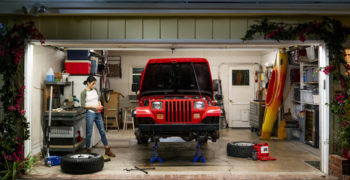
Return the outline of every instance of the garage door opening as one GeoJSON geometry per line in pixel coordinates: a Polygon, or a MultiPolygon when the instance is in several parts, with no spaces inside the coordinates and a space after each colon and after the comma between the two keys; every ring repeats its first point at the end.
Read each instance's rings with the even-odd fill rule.
{"type": "MultiPolygon", "coordinates": [[[[38,153],[45,148],[44,142],[45,136],[45,122],[41,116],[44,111],[44,105],[47,99],[44,81],[47,70],[51,67],[56,72],[62,72],[64,68],[64,62],[67,58],[66,50],[91,50],[97,52],[108,51],[113,75],[109,77],[111,89],[116,92],[112,101],[118,101],[118,109],[115,114],[120,131],[112,118],[107,120],[105,126],[109,127],[107,134],[112,148],[115,149],[118,158],[109,163],[105,163],[105,168],[101,173],[105,178],[112,177],[113,172],[123,176],[123,169],[134,165],[143,166],[154,166],[158,170],[169,172],[168,166],[178,167],[178,171],[195,173],[204,172],[222,173],[226,175],[231,175],[236,173],[265,175],[270,172],[321,176],[328,173],[328,166],[329,150],[328,143],[329,131],[329,109],[325,104],[329,102],[329,80],[327,76],[317,71],[318,67],[326,67],[328,60],[324,44],[316,42],[302,44],[295,42],[289,42],[280,44],[267,42],[253,42],[249,44],[175,43],[124,43],[116,44],[83,42],[85,43],[59,42],[49,41],[45,46],[34,44],[28,46],[26,54],[25,76],[28,89],[25,101],[28,119],[31,124],[31,139],[26,144],[26,152],[38,153]],[[139,80],[146,64],[149,59],[160,58],[192,58],[195,57],[206,58],[209,62],[212,78],[221,82],[220,94],[224,97],[221,106],[225,113],[220,122],[220,139],[216,142],[210,142],[202,148],[208,163],[198,165],[190,162],[195,150],[195,142],[185,142],[178,138],[162,139],[159,145],[162,157],[165,162],[161,164],[149,164],[149,159],[152,152],[152,145],[143,146],[138,145],[131,126],[122,131],[123,123],[129,110],[138,106],[137,96],[132,90],[132,84],[139,80]],[[282,107],[278,114],[273,135],[277,138],[278,128],[288,119],[286,131],[288,140],[260,140],[261,125],[254,126],[251,122],[254,115],[264,116],[265,110],[254,109],[256,113],[252,113],[254,107],[263,108],[267,87],[269,87],[272,68],[278,58],[278,52],[283,49],[291,56],[288,62],[286,78],[283,95],[282,107]],[[227,156],[226,149],[227,143],[233,141],[247,141],[257,143],[268,142],[271,156],[276,157],[277,161],[265,162],[255,161],[227,156]],[[313,52],[312,58],[297,51],[304,51],[313,52]]],[[[70,96],[75,96],[79,100],[80,92],[84,87],[83,82],[87,75],[72,75],[68,78],[75,83],[70,86],[64,87],[55,93],[63,93],[63,98],[56,101],[63,101],[70,96]]],[[[92,150],[97,153],[102,153],[103,148],[96,128],[91,143],[96,147],[92,150]]],[[[85,137],[84,121],[81,121],[78,126],[83,138],[85,137]]],[[[59,168],[51,174],[61,174],[59,168]]],[[[96,79],[101,79],[97,73],[96,79]]],[[[38,171],[39,174],[46,171],[38,171]]],[[[43,169],[47,167],[38,167],[43,169]]]]}

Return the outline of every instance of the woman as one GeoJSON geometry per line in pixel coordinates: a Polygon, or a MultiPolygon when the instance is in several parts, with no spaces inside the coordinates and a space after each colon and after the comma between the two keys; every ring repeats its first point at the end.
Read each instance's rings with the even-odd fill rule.
{"type": "Polygon", "coordinates": [[[93,123],[95,122],[99,131],[103,143],[105,147],[105,154],[111,157],[115,157],[115,154],[111,151],[107,141],[102,118],[101,113],[103,107],[101,104],[97,90],[95,88],[96,83],[96,79],[92,76],[89,76],[85,82],[84,80],[84,85],[86,85],[86,87],[81,93],[81,107],[87,109],[86,114],[86,142],[87,152],[90,153],[91,151],[91,138],[93,127],[93,123]]]}

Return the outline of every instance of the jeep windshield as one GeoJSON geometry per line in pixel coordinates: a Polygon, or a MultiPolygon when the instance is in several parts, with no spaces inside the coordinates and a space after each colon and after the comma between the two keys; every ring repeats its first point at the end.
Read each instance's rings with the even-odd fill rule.
{"type": "Polygon", "coordinates": [[[181,63],[162,63],[148,64],[144,73],[144,75],[140,95],[141,97],[147,95],[173,95],[177,94],[186,95],[205,95],[212,96],[212,87],[211,76],[209,68],[207,63],[189,62],[185,62],[181,63]],[[197,87],[196,77],[197,76],[198,85],[197,87]]]}

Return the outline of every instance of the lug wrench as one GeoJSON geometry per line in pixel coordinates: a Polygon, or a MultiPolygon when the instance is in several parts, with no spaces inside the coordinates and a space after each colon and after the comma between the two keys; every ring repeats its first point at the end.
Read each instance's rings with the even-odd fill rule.
{"type": "Polygon", "coordinates": [[[148,174],[149,173],[145,170],[155,170],[155,168],[140,168],[136,166],[135,167],[134,165],[135,169],[123,169],[126,171],[131,171],[136,170],[146,173],[144,174],[148,174]]]}

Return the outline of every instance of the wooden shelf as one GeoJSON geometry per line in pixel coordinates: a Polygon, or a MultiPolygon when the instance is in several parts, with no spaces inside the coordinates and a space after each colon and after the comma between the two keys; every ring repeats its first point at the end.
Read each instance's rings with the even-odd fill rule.
{"type": "Polygon", "coordinates": [[[314,67],[318,67],[318,64],[313,64],[307,63],[303,63],[302,66],[309,66],[314,67]]]}
{"type": "MultiPolygon", "coordinates": [[[[82,140],[82,141],[75,143],[77,144],[71,145],[50,145],[50,151],[54,151],[57,152],[55,151],[68,152],[72,151],[74,152],[80,148],[85,144],[85,139],[82,140]]],[[[46,146],[45,144],[44,149],[47,150],[47,145],[46,146]]]]}
{"type": "Polygon", "coordinates": [[[71,85],[72,82],[49,82],[45,81],[46,86],[47,85],[51,85],[56,86],[54,85],[59,86],[66,86],[71,85]]]}
{"type": "Polygon", "coordinates": [[[304,84],[318,84],[320,82],[304,82],[304,84]]]}

